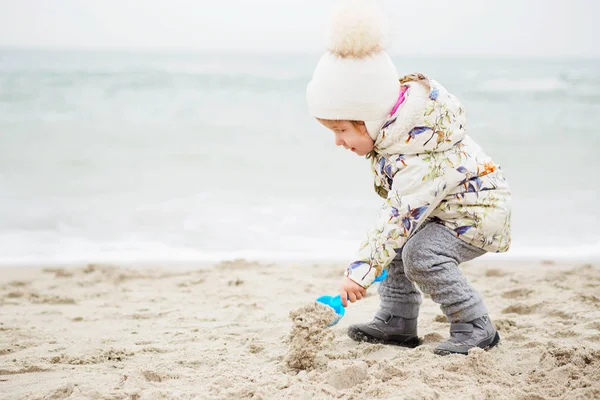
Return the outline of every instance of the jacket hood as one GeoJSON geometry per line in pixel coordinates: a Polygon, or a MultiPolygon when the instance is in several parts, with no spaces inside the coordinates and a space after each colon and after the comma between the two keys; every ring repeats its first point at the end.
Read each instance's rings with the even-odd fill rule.
{"type": "Polygon", "coordinates": [[[405,101],[385,123],[379,133],[375,142],[374,151],[382,155],[399,154],[416,154],[420,153],[445,151],[464,139],[466,132],[466,117],[462,105],[458,99],[447,91],[442,85],[422,74],[411,74],[400,79],[400,83],[406,87],[405,101]]]}

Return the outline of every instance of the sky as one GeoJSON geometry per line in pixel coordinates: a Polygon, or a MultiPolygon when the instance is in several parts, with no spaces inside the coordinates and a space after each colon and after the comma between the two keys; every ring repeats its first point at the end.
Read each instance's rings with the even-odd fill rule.
{"type": "MultiPolygon", "coordinates": [[[[153,50],[194,50],[318,52],[325,47],[328,20],[335,2],[331,0],[44,0],[0,0],[0,47],[153,50]]],[[[573,56],[600,57],[600,26],[595,19],[600,15],[600,0],[378,0],[390,19],[391,30],[388,52],[395,54],[426,55],[505,55],[528,56],[573,56]]]]}

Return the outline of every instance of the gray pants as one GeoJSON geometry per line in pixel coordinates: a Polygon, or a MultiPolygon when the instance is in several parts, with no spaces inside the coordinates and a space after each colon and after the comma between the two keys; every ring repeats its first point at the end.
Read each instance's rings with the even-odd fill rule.
{"type": "Polygon", "coordinates": [[[426,222],[405,244],[388,267],[388,276],[380,285],[381,308],[394,315],[406,318],[417,318],[422,297],[415,284],[425,293],[430,295],[433,301],[440,304],[442,310],[450,322],[464,322],[471,321],[487,314],[487,309],[480,294],[469,284],[459,269],[459,264],[485,254],[484,250],[472,246],[460,239],[447,227],[435,222],[426,222]]]}

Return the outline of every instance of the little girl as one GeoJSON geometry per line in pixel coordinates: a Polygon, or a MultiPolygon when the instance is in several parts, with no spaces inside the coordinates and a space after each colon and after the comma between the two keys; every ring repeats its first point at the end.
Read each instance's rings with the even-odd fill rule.
{"type": "Polygon", "coordinates": [[[491,160],[467,133],[466,117],[462,104],[439,83],[420,72],[399,78],[395,66],[383,48],[383,17],[373,0],[345,0],[334,18],[328,51],[321,58],[306,91],[310,114],[335,134],[335,143],[370,160],[375,190],[385,200],[376,223],[369,232],[354,261],[348,266],[339,291],[345,306],[364,297],[369,286],[387,268],[389,276],[380,286],[381,307],[371,322],[349,326],[348,333],[353,340],[401,345],[412,347],[418,345],[417,322],[422,296],[417,287],[439,304],[450,323],[450,338],[435,349],[435,354],[466,353],[473,347],[490,348],[499,343],[499,337],[480,294],[470,285],[459,269],[459,265],[489,252],[506,252],[510,245],[510,190],[499,166],[491,160]]]}

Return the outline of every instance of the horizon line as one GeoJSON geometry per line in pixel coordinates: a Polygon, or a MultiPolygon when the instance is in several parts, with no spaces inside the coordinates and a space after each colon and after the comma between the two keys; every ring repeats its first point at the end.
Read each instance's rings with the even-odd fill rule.
{"type": "MultiPolygon", "coordinates": [[[[0,52],[4,51],[43,52],[122,53],[139,54],[209,54],[232,55],[236,54],[245,55],[275,55],[279,54],[284,55],[310,55],[319,56],[326,50],[306,49],[299,49],[295,50],[283,49],[241,49],[225,48],[221,49],[203,48],[154,48],[132,47],[128,48],[124,47],[97,47],[59,46],[26,46],[0,45],[0,52]]],[[[387,51],[391,57],[405,56],[404,57],[424,58],[433,57],[456,58],[515,58],[520,59],[524,58],[533,59],[562,59],[566,58],[588,60],[596,60],[600,59],[600,54],[570,54],[566,53],[558,54],[533,54],[511,53],[470,53],[466,52],[458,53],[402,53],[395,51],[387,51]]]]}

